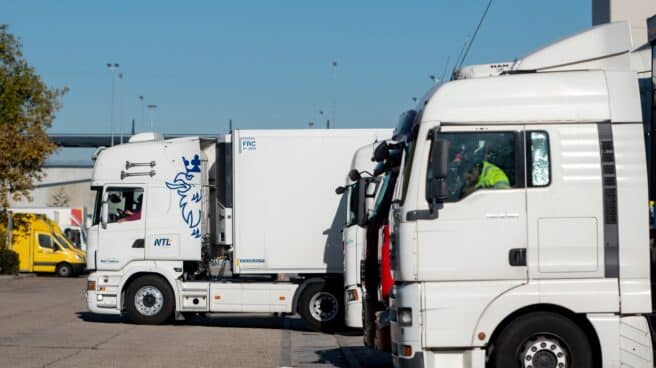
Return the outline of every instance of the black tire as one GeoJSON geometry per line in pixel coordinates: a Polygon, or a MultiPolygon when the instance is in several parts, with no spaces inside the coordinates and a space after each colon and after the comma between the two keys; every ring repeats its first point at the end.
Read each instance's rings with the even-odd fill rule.
{"type": "Polygon", "coordinates": [[[332,331],[343,325],[344,319],[344,314],[343,293],[337,282],[332,283],[324,281],[308,284],[303,291],[299,301],[299,312],[305,323],[308,328],[315,331],[332,331]]]}
{"type": "Polygon", "coordinates": [[[532,361],[531,366],[537,368],[550,367],[559,367],[558,363],[564,363],[563,368],[593,368],[594,360],[590,342],[587,336],[575,322],[562,315],[550,312],[536,312],[520,316],[512,321],[499,335],[492,349],[490,362],[492,367],[499,368],[524,368],[523,361],[532,361]]]}
{"type": "Polygon", "coordinates": [[[131,322],[138,324],[152,324],[150,325],[162,324],[169,321],[173,315],[175,304],[173,293],[168,283],[160,277],[152,275],[147,275],[138,278],[131,283],[127,288],[125,304],[128,318],[131,322]]]}
{"type": "Polygon", "coordinates": [[[72,277],[73,275],[73,269],[71,265],[67,263],[61,263],[56,266],[56,274],[60,277],[72,277]]]}

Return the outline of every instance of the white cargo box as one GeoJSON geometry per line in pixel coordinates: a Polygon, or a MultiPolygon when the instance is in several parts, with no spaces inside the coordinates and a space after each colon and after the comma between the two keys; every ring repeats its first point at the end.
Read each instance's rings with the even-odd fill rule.
{"type": "Polygon", "coordinates": [[[234,273],[341,273],[343,269],[341,238],[341,230],[345,221],[345,196],[335,195],[335,188],[343,184],[355,151],[364,145],[390,138],[392,129],[309,129],[305,130],[236,130],[232,136],[233,173],[232,190],[232,239],[234,247],[234,273]]]}

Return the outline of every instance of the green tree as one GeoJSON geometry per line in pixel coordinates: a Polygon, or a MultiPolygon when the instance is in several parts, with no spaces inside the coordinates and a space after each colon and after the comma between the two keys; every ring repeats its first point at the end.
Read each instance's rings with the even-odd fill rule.
{"type": "Polygon", "coordinates": [[[0,223],[7,223],[6,214],[10,199],[17,200],[24,198],[31,200],[30,193],[34,182],[43,179],[42,167],[47,157],[58,148],[49,140],[46,131],[52,124],[56,112],[61,106],[61,97],[67,92],[67,88],[59,89],[50,89],[36,72],[34,68],[27,63],[22,54],[20,41],[8,31],[8,25],[0,25],[0,223]]]}
{"type": "Polygon", "coordinates": [[[50,203],[48,205],[52,207],[68,207],[70,203],[70,198],[68,194],[64,189],[64,187],[60,187],[54,194],[52,194],[50,203]]]}

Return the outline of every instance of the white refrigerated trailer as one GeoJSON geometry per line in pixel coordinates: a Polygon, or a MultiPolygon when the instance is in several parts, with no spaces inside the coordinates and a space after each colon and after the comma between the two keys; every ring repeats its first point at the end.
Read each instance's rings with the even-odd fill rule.
{"type": "Polygon", "coordinates": [[[91,186],[97,193],[93,224],[89,230],[88,268],[94,271],[88,277],[87,303],[94,313],[118,314],[125,312],[132,321],[139,323],[162,323],[175,314],[178,318],[186,313],[229,312],[255,312],[300,313],[311,328],[322,328],[343,322],[343,298],[341,230],[345,220],[345,200],[333,194],[334,188],[341,184],[356,148],[388,137],[389,130],[354,129],[350,130],[238,130],[214,140],[195,137],[165,140],[152,133],[138,134],[127,143],[103,150],[97,154],[91,186]]]}

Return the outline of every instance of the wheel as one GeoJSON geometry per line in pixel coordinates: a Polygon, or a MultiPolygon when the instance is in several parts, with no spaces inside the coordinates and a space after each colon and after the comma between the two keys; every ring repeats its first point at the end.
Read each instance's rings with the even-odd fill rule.
{"type": "Polygon", "coordinates": [[[56,270],[57,275],[61,277],[71,277],[73,274],[73,270],[71,265],[67,263],[62,263],[57,265],[56,270]]]}
{"type": "Polygon", "coordinates": [[[343,313],[343,294],[338,286],[324,281],[309,284],[304,290],[300,298],[300,313],[307,326],[311,329],[317,331],[323,331],[337,329],[342,323],[344,318],[343,313]]]}
{"type": "Polygon", "coordinates": [[[137,324],[161,324],[169,320],[173,316],[175,302],[172,290],[166,281],[159,277],[151,275],[147,275],[134,280],[128,287],[125,300],[128,319],[137,324]]]}
{"type": "Polygon", "coordinates": [[[558,314],[550,312],[537,312],[518,317],[513,321],[502,331],[493,347],[490,362],[494,368],[593,368],[593,358],[591,345],[585,333],[570,319],[558,314]]]}

